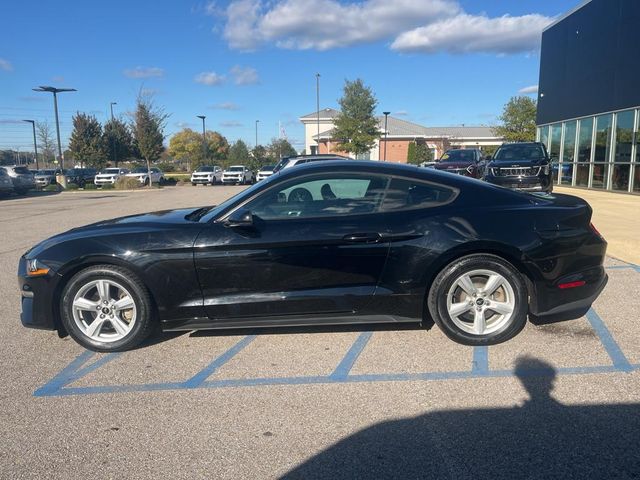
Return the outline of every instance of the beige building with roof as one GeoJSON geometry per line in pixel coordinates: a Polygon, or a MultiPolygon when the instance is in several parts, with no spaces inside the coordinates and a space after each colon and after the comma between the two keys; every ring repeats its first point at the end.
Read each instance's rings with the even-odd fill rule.
{"type": "MultiPolygon", "coordinates": [[[[406,163],[409,144],[413,142],[426,145],[433,153],[435,158],[439,158],[446,149],[453,148],[476,148],[497,147],[503,142],[502,138],[495,135],[491,127],[483,126],[431,127],[426,127],[391,116],[387,119],[386,146],[386,161],[401,163],[406,163]]],[[[333,120],[339,113],[336,109],[326,108],[317,113],[315,112],[299,117],[305,128],[305,153],[340,153],[338,142],[332,136],[334,128],[333,120]]],[[[370,152],[362,157],[363,159],[378,160],[384,160],[385,140],[385,120],[384,116],[377,117],[381,136],[370,152]]]]}

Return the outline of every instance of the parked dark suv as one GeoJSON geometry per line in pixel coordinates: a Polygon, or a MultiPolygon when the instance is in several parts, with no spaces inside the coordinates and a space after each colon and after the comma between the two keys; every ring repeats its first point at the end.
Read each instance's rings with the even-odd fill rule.
{"type": "Polygon", "coordinates": [[[484,171],[484,160],[481,151],[477,149],[452,149],[445,152],[437,163],[432,168],[475,178],[482,178],[484,171]]]}
{"type": "Polygon", "coordinates": [[[544,144],[536,142],[528,143],[513,143],[503,144],[496,152],[493,157],[489,157],[484,179],[488,182],[508,188],[529,191],[550,193],[553,189],[553,178],[551,168],[551,161],[544,144]]]}
{"type": "Polygon", "coordinates": [[[96,174],[97,174],[97,170],[93,168],[73,168],[66,171],[67,183],[72,183],[77,185],[82,188],[88,183],[90,184],[94,183],[94,179],[96,174]]]}

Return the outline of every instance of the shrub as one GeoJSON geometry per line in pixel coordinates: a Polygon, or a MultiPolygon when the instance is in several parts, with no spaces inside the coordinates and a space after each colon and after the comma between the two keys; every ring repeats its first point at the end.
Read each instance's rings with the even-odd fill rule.
{"type": "Polygon", "coordinates": [[[59,186],[58,184],[50,184],[43,188],[42,191],[49,192],[56,192],[60,191],[59,186]]]}
{"type": "Polygon", "coordinates": [[[66,190],[78,190],[79,188],[79,186],[77,184],[73,183],[68,183],[65,189],[66,190]]]}
{"type": "Polygon", "coordinates": [[[97,188],[97,186],[93,183],[86,183],[83,188],[85,190],[96,190],[97,188]]]}
{"type": "Polygon", "coordinates": [[[110,190],[115,188],[113,184],[103,184],[101,187],[101,189],[106,190],[110,190]]]}
{"type": "Polygon", "coordinates": [[[115,188],[119,190],[127,190],[136,189],[142,186],[137,178],[129,177],[121,177],[116,180],[115,188]]]}

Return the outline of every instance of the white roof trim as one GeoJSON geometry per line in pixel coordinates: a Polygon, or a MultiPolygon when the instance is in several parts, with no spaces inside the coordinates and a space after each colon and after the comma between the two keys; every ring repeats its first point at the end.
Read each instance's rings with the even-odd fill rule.
{"type": "Polygon", "coordinates": [[[592,1],[593,0],[582,0],[582,2],[578,5],[572,9],[556,18],[554,21],[543,29],[543,33],[565,19],[570,16],[574,13],[579,10],[592,1]]]}

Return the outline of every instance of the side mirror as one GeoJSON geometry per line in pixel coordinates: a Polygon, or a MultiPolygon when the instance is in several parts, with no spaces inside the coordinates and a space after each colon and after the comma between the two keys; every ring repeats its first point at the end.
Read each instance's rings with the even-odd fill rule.
{"type": "Polygon", "coordinates": [[[253,227],[253,214],[248,210],[241,208],[232,213],[227,219],[224,223],[225,226],[231,228],[249,228],[253,227]]]}

